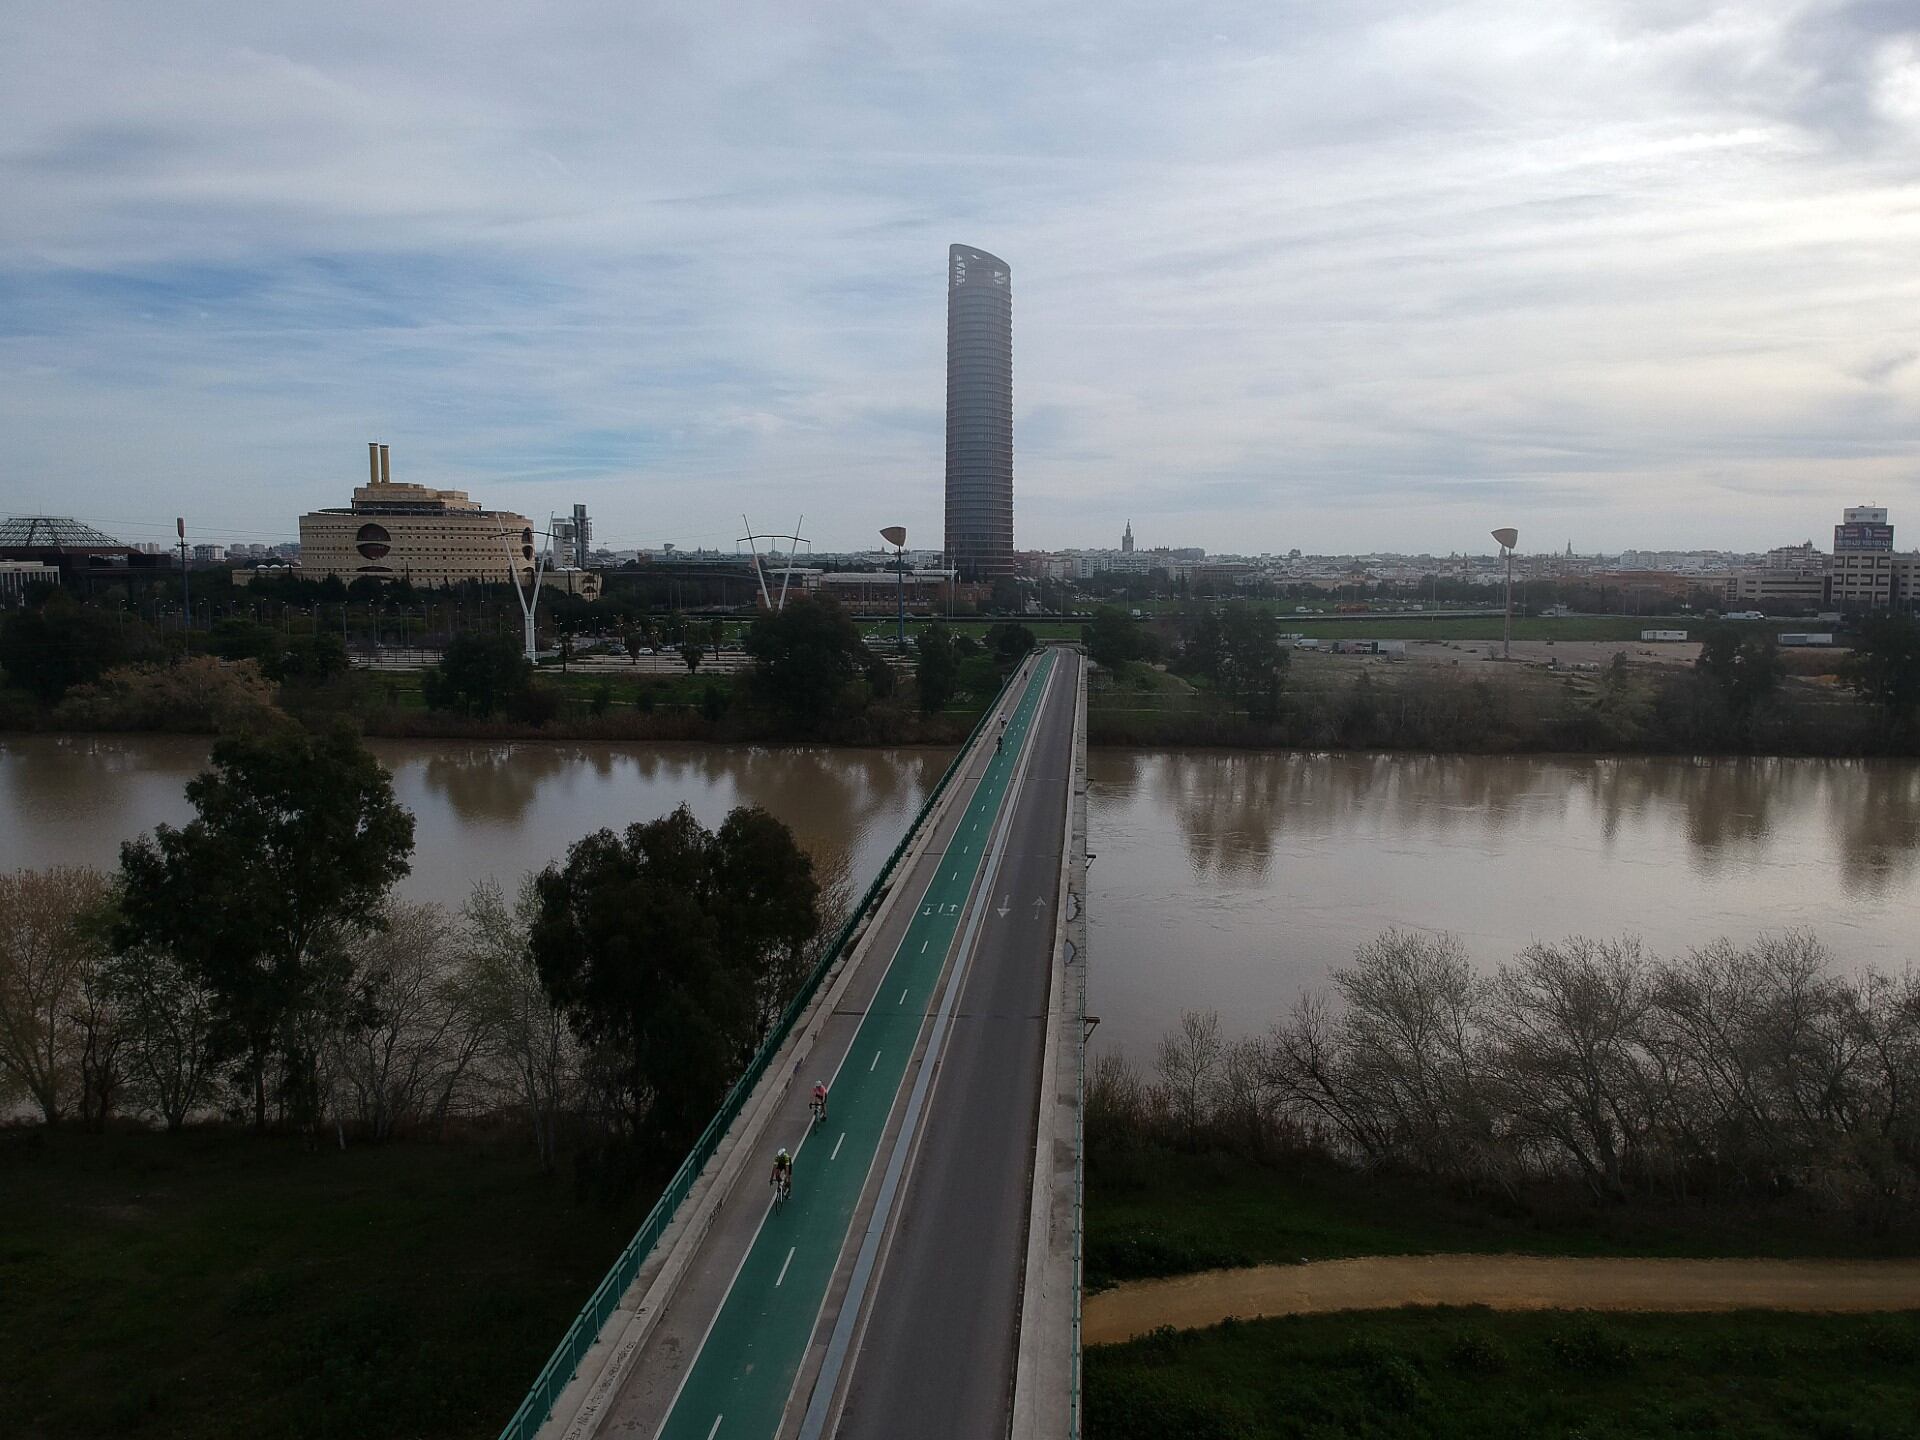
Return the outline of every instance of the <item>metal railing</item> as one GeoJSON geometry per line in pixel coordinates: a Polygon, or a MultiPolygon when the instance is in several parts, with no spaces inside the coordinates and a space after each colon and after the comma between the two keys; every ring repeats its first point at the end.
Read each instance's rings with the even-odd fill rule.
{"type": "Polygon", "coordinates": [[[575,1318],[502,1433],[499,1440],[532,1440],[550,1415],[555,1400],[570,1381],[652,1249],[674,1217],[754,1089],[863,922],[878,903],[897,866],[968,757],[976,740],[1025,668],[1024,660],[1003,684],[861,898],[701,1134],[634,1235],[575,1318]]]}

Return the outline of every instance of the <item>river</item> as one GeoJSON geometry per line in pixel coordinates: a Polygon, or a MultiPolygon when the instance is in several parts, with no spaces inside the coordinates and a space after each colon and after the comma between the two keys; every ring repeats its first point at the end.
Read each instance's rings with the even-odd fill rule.
{"type": "MultiPolygon", "coordinates": [[[[1183,1007],[1218,1008],[1230,1033],[1259,1031],[1369,936],[1391,926],[1454,930],[1484,964],[1498,963],[1533,938],[1634,933],[1659,952],[1799,925],[1817,930],[1845,965],[1903,969],[1920,952],[1920,765],[1904,762],[1094,751],[1090,760],[1090,1009],[1102,1017],[1096,1040],[1143,1058],[1183,1007]]],[[[949,758],[933,750],[373,742],[417,824],[417,847],[405,894],[457,906],[478,878],[512,884],[590,830],[653,818],[683,801],[708,825],[736,804],[759,804],[786,821],[821,860],[843,858],[861,886],[891,849],[949,758]]],[[[184,737],[0,737],[0,870],[65,862],[111,867],[123,838],[191,816],[182,788],[204,763],[207,742],[184,737]]]]}

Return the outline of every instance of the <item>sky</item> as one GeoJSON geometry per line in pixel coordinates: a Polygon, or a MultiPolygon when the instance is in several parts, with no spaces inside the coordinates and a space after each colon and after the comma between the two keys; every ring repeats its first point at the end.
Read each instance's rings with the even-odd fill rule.
{"type": "Polygon", "coordinates": [[[743,529],[802,529],[820,549],[867,547],[888,522],[935,546],[942,522],[946,246],[965,242],[1007,259],[1014,284],[1016,542],[1021,548],[1115,545],[1128,518],[1140,542],[1240,552],[1492,551],[1491,527],[1517,525],[1523,550],[1824,545],[1843,505],[1888,504],[1903,546],[1920,543],[1920,7],[1911,0],[1609,0],[869,3],[466,3],[9,0],[0,31],[0,513],[71,513],[129,541],[170,539],[176,513],[204,540],[291,540],[301,511],[346,503],[373,438],[391,445],[394,479],[466,488],[485,503],[538,516],[586,503],[606,546],[734,546],[743,529]]]}

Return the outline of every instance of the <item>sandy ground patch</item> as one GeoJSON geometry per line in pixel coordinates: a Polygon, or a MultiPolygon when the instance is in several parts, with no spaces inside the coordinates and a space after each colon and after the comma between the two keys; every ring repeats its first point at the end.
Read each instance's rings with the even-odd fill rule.
{"type": "Polygon", "coordinates": [[[1164,1325],[1184,1329],[1214,1325],[1225,1319],[1428,1305],[1484,1305],[1504,1310],[1571,1309],[1678,1312],[1760,1309],[1844,1312],[1920,1309],[1920,1260],[1645,1259],[1492,1255],[1375,1256],[1217,1271],[1126,1284],[1090,1297],[1084,1305],[1083,1336],[1086,1345],[1120,1342],[1164,1325]]]}

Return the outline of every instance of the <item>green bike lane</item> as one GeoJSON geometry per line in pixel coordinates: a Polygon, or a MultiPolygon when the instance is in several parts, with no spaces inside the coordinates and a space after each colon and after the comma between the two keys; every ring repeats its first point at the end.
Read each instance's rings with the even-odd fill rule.
{"type": "Polygon", "coordinates": [[[778,1210],[770,1206],[660,1430],[660,1440],[712,1440],[775,1436],[858,1205],[993,834],[1055,660],[1049,653],[1036,666],[1008,722],[1005,749],[991,757],[838,1069],[830,1079],[829,1121],[788,1142],[794,1158],[794,1193],[778,1210]]]}

